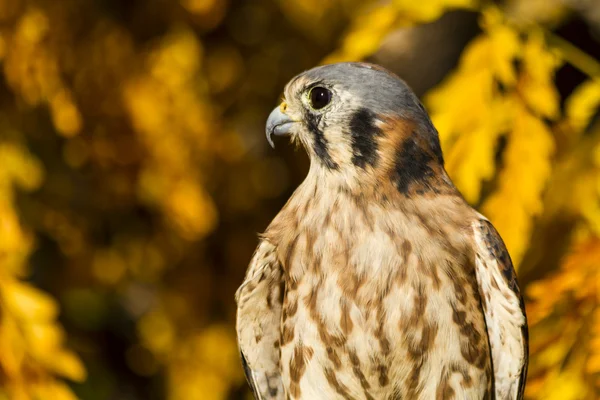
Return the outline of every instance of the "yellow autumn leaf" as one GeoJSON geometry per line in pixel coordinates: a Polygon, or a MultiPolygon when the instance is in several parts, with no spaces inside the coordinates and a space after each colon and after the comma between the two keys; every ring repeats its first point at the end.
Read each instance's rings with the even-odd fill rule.
{"type": "Polygon", "coordinates": [[[479,199],[482,181],[492,177],[495,169],[494,162],[495,143],[500,132],[483,129],[478,130],[464,134],[459,138],[447,157],[447,170],[455,183],[467,201],[471,203],[476,203],[479,199]],[[473,146],[479,149],[476,152],[472,151],[473,146]]]}
{"type": "Polygon", "coordinates": [[[38,8],[31,8],[21,18],[17,27],[17,35],[27,42],[32,43],[39,42],[48,31],[49,29],[49,22],[47,17],[43,11],[38,8]]]}
{"type": "MultiPolygon", "coordinates": [[[[596,307],[593,313],[592,318],[591,334],[589,346],[589,355],[585,367],[587,374],[596,374],[600,373],[600,301],[596,303],[596,307]]],[[[594,289],[594,295],[598,301],[600,299],[600,282],[592,282],[594,289]]],[[[600,277],[600,261],[595,266],[595,271],[597,276],[600,277]]],[[[599,249],[597,256],[600,256],[600,249],[599,249]]],[[[589,259],[593,259],[592,255],[589,259]]],[[[600,248],[600,245],[597,246],[600,248]]]]}
{"type": "Polygon", "coordinates": [[[595,374],[600,372],[600,354],[593,354],[593,355],[589,357],[586,363],[586,372],[590,374],[595,374]]]}
{"type": "Polygon", "coordinates": [[[85,380],[87,375],[84,365],[78,357],[71,351],[60,349],[51,356],[43,360],[50,370],[62,376],[74,381],[81,382],[85,380]]]}
{"type": "Polygon", "coordinates": [[[511,88],[516,82],[516,73],[513,62],[521,53],[522,49],[522,45],[519,39],[518,32],[494,18],[488,15],[493,11],[488,11],[484,16],[484,26],[489,33],[490,46],[488,52],[488,60],[486,61],[490,66],[494,74],[500,82],[511,88]]]}
{"type": "Polygon", "coordinates": [[[402,14],[409,20],[421,22],[427,22],[438,18],[445,12],[450,9],[459,8],[472,8],[479,2],[476,0],[432,0],[425,2],[417,2],[409,0],[394,0],[393,3],[402,14]]]}
{"type": "Polygon", "coordinates": [[[528,245],[533,225],[533,218],[542,212],[542,194],[552,170],[551,157],[554,151],[554,141],[551,133],[544,123],[521,108],[517,113],[513,128],[508,137],[508,142],[504,156],[504,168],[500,173],[499,188],[486,201],[482,207],[484,214],[488,216],[501,234],[513,259],[513,263],[518,266],[528,245]]]}
{"type": "Polygon", "coordinates": [[[569,204],[570,210],[575,212],[580,215],[586,222],[589,228],[598,236],[600,236],[600,204],[598,200],[600,197],[600,192],[598,189],[598,182],[600,179],[600,170],[597,168],[585,170],[581,174],[573,184],[572,192],[569,198],[569,204]]]}
{"type": "Polygon", "coordinates": [[[200,399],[213,400],[221,400],[226,399],[228,388],[228,382],[220,376],[214,371],[207,367],[191,370],[184,365],[182,366],[174,365],[169,374],[169,386],[171,389],[168,398],[170,400],[200,399]]]}
{"type": "Polygon", "coordinates": [[[70,93],[64,89],[56,93],[50,100],[50,107],[54,125],[57,131],[64,136],[69,137],[77,135],[82,128],[82,120],[79,111],[74,102],[70,93]]]}
{"type": "Polygon", "coordinates": [[[27,342],[29,352],[33,355],[39,358],[48,357],[54,357],[54,352],[62,343],[64,339],[64,331],[57,325],[52,323],[35,322],[24,325],[23,327],[24,335],[27,342]]]}
{"type": "Polygon", "coordinates": [[[552,119],[558,118],[559,114],[559,96],[558,91],[554,84],[554,72],[561,62],[558,56],[545,45],[542,32],[535,30],[530,33],[524,45],[523,52],[523,58],[524,74],[519,86],[519,91],[532,110],[533,110],[541,116],[552,119]]]}
{"type": "Polygon", "coordinates": [[[322,63],[330,63],[346,61],[355,61],[360,60],[376,51],[384,37],[399,23],[399,18],[396,8],[391,4],[383,4],[358,17],[344,38],[341,46],[339,50],[329,55],[322,63]]]}
{"type": "Polygon", "coordinates": [[[67,385],[61,382],[51,381],[31,385],[31,390],[33,393],[35,400],[78,400],[77,398],[71,390],[67,385]]]}
{"type": "Polygon", "coordinates": [[[9,377],[18,377],[27,354],[27,346],[21,334],[19,325],[15,319],[8,316],[4,316],[1,321],[0,338],[0,349],[2,349],[2,356],[0,359],[0,365],[5,374],[9,377]]]}
{"type": "Polygon", "coordinates": [[[17,184],[22,188],[28,190],[33,190],[39,187],[43,179],[43,169],[39,161],[35,158],[24,148],[18,144],[10,143],[0,143],[0,158],[2,161],[2,172],[0,172],[0,177],[4,176],[3,181],[13,182],[17,184]]]}
{"type": "Polygon", "coordinates": [[[580,400],[587,397],[589,389],[579,371],[572,369],[564,371],[556,372],[552,379],[548,380],[548,384],[544,388],[538,395],[540,399],[555,400],[580,400]]]}
{"type": "Polygon", "coordinates": [[[18,318],[27,321],[46,321],[53,320],[58,315],[58,306],[55,300],[47,294],[31,286],[15,281],[5,282],[0,288],[0,294],[7,310],[18,318]]]}
{"type": "Polygon", "coordinates": [[[459,69],[459,72],[452,76],[445,82],[426,96],[425,101],[431,113],[431,117],[439,132],[441,142],[444,151],[450,151],[452,143],[456,140],[460,133],[467,132],[480,128],[482,124],[486,123],[485,118],[489,115],[488,108],[492,100],[492,92],[493,76],[487,69],[473,70],[465,70],[459,69]]]}
{"type": "Polygon", "coordinates": [[[167,200],[167,205],[168,215],[173,223],[178,227],[183,237],[191,240],[196,239],[205,235],[213,229],[217,222],[217,212],[209,196],[199,187],[192,182],[179,182],[173,186],[167,200]]]}
{"type": "Polygon", "coordinates": [[[196,72],[201,64],[203,53],[203,49],[201,43],[191,31],[186,29],[179,29],[172,32],[149,58],[151,75],[159,81],[165,84],[169,87],[176,87],[186,83],[196,72]]]}
{"type": "Polygon", "coordinates": [[[203,331],[201,335],[196,340],[198,356],[201,361],[202,359],[203,364],[215,371],[228,380],[236,382],[240,382],[244,379],[237,369],[231,367],[238,362],[239,356],[239,352],[236,339],[229,327],[222,325],[211,325],[203,331]]]}
{"type": "Polygon", "coordinates": [[[569,122],[576,132],[580,132],[586,128],[594,114],[600,107],[600,80],[594,80],[592,79],[585,82],[578,86],[568,98],[565,103],[565,113],[569,122]]]}
{"type": "Polygon", "coordinates": [[[511,61],[521,52],[517,33],[502,24],[502,20],[497,17],[497,11],[490,10],[484,19],[484,26],[488,33],[469,44],[462,56],[458,70],[437,88],[428,94],[426,101],[432,114],[432,119],[438,128],[442,147],[446,156],[446,167],[450,175],[467,200],[472,203],[478,203],[483,182],[492,178],[495,172],[495,152],[500,135],[510,128],[516,102],[510,97],[503,97],[497,93],[495,80],[503,81],[507,86],[513,84],[517,78],[511,61]]]}

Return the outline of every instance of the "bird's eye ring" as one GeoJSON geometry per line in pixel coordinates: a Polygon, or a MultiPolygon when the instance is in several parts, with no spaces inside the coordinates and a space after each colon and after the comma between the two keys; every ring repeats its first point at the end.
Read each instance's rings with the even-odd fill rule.
{"type": "Polygon", "coordinates": [[[326,88],[318,86],[311,89],[309,95],[310,103],[312,108],[317,110],[321,109],[329,104],[331,100],[332,95],[331,91],[326,88]]]}

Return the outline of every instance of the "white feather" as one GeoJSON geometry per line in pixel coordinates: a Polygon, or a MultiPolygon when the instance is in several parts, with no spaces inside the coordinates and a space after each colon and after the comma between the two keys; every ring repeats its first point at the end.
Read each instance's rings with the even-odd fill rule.
{"type": "Polygon", "coordinates": [[[501,400],[518,400],[520,393],[521,374],[526,363],[526,357],[522,327],[527,323],[518,295],[508,285],[503,275],[498,261],[488,249],[482,235],[480,221],[476,221],[473,226],[476,248],[476,274],[480,292],[483,299],[485,317],[492,354],[495,383],[496,399],[501,400]]]}

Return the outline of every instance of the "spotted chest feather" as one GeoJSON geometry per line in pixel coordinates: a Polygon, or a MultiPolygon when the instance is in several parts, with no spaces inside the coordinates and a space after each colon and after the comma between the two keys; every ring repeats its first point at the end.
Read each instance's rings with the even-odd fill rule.
{"type": "MultiPolygon", "coordinates": [[[[301,213],[302,217],[282,214],[281,218],[293,218],[298,221],[292,236],[278,229],[281,220],[277,218],[265,236],[279,238],[278,256],[282,261],[285,285],[281,322],[281,377],[289,397],[293,399],[328,398],[334,399],[441,398],[466,398],[481,399],[491,392],[491,368],[488,341],[472,265],[460,239],[453,242],[443,237],[460,237],[457,233],[445,232],[444,228],[434,229],[431,217],[411,215],[407,210],[389,210],[341,195],[326,206],[327,198],[319,196],[317,188],[308,207],[298,207],[292,202],[285,208],[290,214],[301,213]]],[[[449,198],[447,206],[452,207],[453,201],[449,198]]]]}

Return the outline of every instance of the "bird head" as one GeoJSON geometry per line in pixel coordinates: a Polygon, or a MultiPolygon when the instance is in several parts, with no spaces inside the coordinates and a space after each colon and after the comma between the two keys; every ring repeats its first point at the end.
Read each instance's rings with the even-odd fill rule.
{"type": "Polygon", "coordinates": [[[391,176],[397,186],[407,189],[413,179],[436,175],[436,169],[443,171],[443,161],[438,136],[423,106],[409,87],[395,75],[379,66],[365,63],[339,63],[317,67],[296,76],[285,86],[283,102],[272,111],[268,119],[266,129],[267,140],[273,146],[273,136],[291,136],[294,141],[300,142],[309,154],[311,161],[311,171],[316,171],[323,177],[356,187],[370,181],[375,184],[384,175],[391,176]]]}

